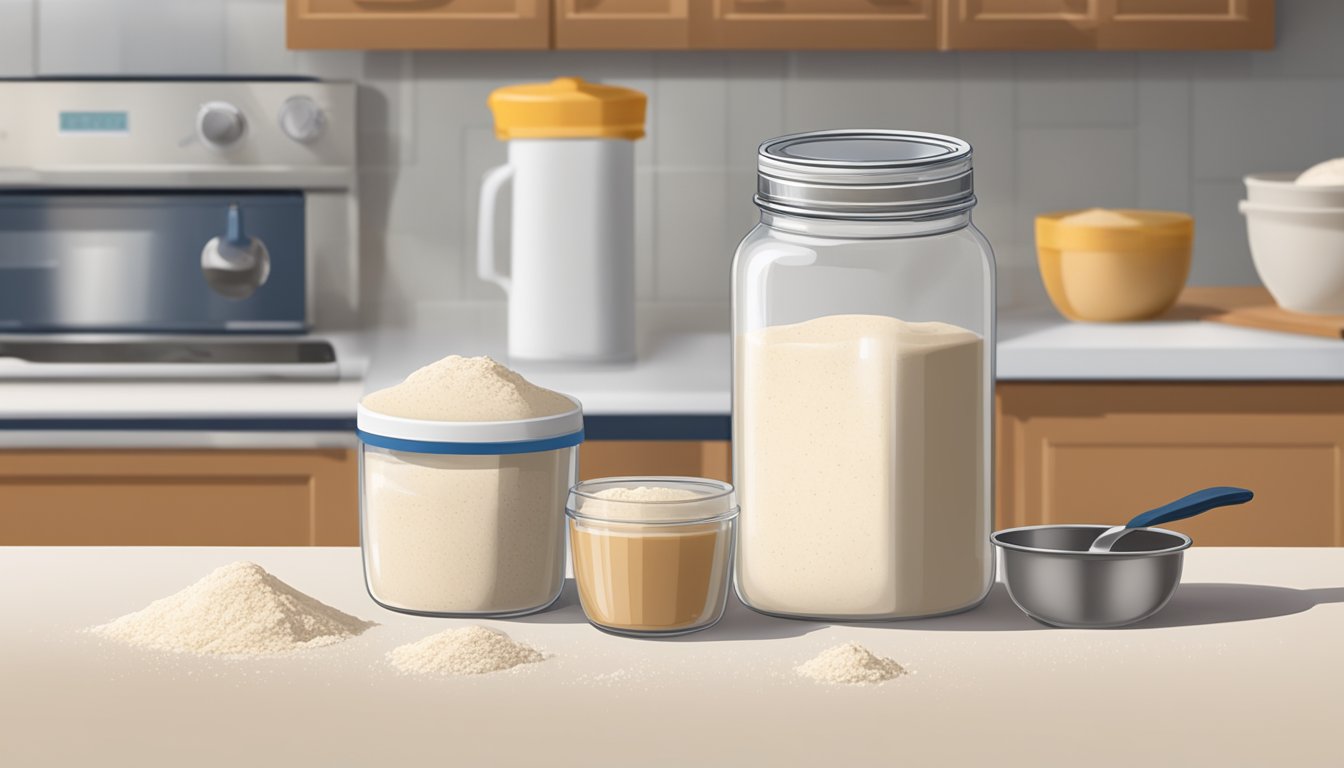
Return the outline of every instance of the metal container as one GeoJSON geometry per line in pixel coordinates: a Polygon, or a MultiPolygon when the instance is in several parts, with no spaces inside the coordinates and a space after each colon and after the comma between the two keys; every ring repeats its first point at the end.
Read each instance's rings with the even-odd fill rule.
{"type": "Polygon", "coordinates": [[[1088,553],[1089,545],[1109,527],[1102,525],[1045,525],[1008,529],[994,533],[990,540],[1003,552],[1003,575],[1010,597],[1021,610],[1042,623],[1063,628],[1110,628],[1136,623],[1154,615],[1164,607],[1176,591],[1180,581],[1184,551],[1192,544],[1190,537],[1174,531],[1154,528],[1135,530],[1119,541],[1111,552],[1088,553]]]}

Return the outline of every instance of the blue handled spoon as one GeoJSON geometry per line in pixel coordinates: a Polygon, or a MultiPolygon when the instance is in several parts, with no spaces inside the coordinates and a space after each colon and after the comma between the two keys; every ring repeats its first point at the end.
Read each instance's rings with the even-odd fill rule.
{"type": "Polygon", "coordinates": [[[1109,552],[1120,539],[1131,531],[1190,518],[1216,508],[1246,503],[1253,498],[1253,491],[1236,487],[1211,487],[1193,493],[1174,501],[1136,516],[1124,525],[1111,527],[1097,537],[1089,549],[1088,553],[1109,552]]]}

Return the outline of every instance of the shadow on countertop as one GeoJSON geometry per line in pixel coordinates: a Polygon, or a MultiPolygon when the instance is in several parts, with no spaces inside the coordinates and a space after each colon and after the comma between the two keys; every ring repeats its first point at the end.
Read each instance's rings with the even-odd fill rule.
{"type": "Polygon", "coordinates": [[[1220,583],[1191,583],[1181,585],[1166,607],[1152,618],[1121,629],[1147,629],[1243,622],[1286,616],[1306,611],[1320,605],[1344,603],[1344,587],[1312,589],[1300,589],[1248,584],[1220,583]]]}
{"type": "MultiPolygon", "coordinates": [[[[801,636],[829,626],[855,626],[896,630],[972,632],[999,631],[1050,631],[1055,629],[1027,617],[1012,602],[1003,584],[996,582],[987,598],[978,608],[962,613],[938,618],[880,622],[822,622],[782,618],[761,614],[746,607],[730,592],[724,616],[717,625],[705,631],[657,639],[669,642],[727,642],[780,639],[801,636]]],[[[1260,585],[1224,583],[1190,583],[1180,586],[1170,603],[1154,617],[1120,630],[1153,629],[1253,621],[1302,613],[1319,605],[1344,603],[1344,588],[1298,589],[1260,585]]],[[[556,604],[546,611],[512,620],[524,623],[549,624],[586,623],[573,579],[567,579],[556,604]]]]}

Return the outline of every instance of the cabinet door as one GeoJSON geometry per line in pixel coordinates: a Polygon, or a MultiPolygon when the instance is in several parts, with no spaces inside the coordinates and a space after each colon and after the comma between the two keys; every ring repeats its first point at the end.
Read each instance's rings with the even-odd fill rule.
{"type": "Polygon", "coordinates": [[[1105,0],[1108,12],[1107,22],[1099,29],[1099,48],[1118,50],[1153,49],[1272,49],[1275,43],[1274,0],[1105,0]]]}
{"type": "Polygon", "coordinates": [[[591,440],[583,443],[580,448],[579,471],[580,479],[640,475],[663,475],[703,477],[725,481],[731,480],[731,457],[728,441],[657,441],[591,440]]]}
{"type": "Polygon", "coordinates": [[[1122,523],[1135,515],[1205,486],[1232,485],[1252,489],[1257,497],[1246,505],[1217,510],[1169,526],[1187,533],[1201,546],[1344,546],[1344,384],[1151,384],[999,383],[997,398],[999,404],[997,527],[1063,523],[1122,523]]]}
{"type": "Polygon", "coordinates": [[[211,546],[305,545],[350,546],[359,544],[357,459],[353,450],[337,449],[292,450],[132,450],[0,450],[0,545],[211,546]]]}
{"type": "Polygon", "coordinates": [[[1161,49],[1179,50],[1272,48],[1274,44],[1274,0],[941,0],[943,19],[941,47],[956,50],[1034,50],[1093,49],[1126,50],[1161,49]]]}
{"type": "Polygon", "coordinates": [[[689,0],[555,0],[555,47],[562,49],[686,49],[689,45],[689,0]]]}
{"type": "Polygon", "coordinates": [[[1102,17],[1099,0],[941,0],[943,20],[941,45],[944,49],[963,50],[1057,50],[1096,48],[1097,30],[1102,17]]]}
{"type": "Polygon", "coordinates": [[[691,47],[696,48],[729,49],[886,49],[931,50],[937,47],[936,0],[691,0],[691,47]]]}
{"type": "Polygon", "coordinates": [[[550,46],[550,0],[287,0],[287,46],[292,49],[544,49],[550,46]]]}

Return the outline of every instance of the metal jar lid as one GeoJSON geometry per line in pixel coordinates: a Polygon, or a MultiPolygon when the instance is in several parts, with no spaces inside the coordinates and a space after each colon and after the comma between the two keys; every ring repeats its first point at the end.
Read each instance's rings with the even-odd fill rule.
{"type": "Polygon", "coordinates": [[[772,139],[760,145],[758,156],[758,191],[754,201],[763,210],[787,215],[837,219],[886,220],[935,218],[967,210],[975,205],[972,176],[972,147],[956,137],[912,131],[846,129],[795,134],[772,139]]]}

